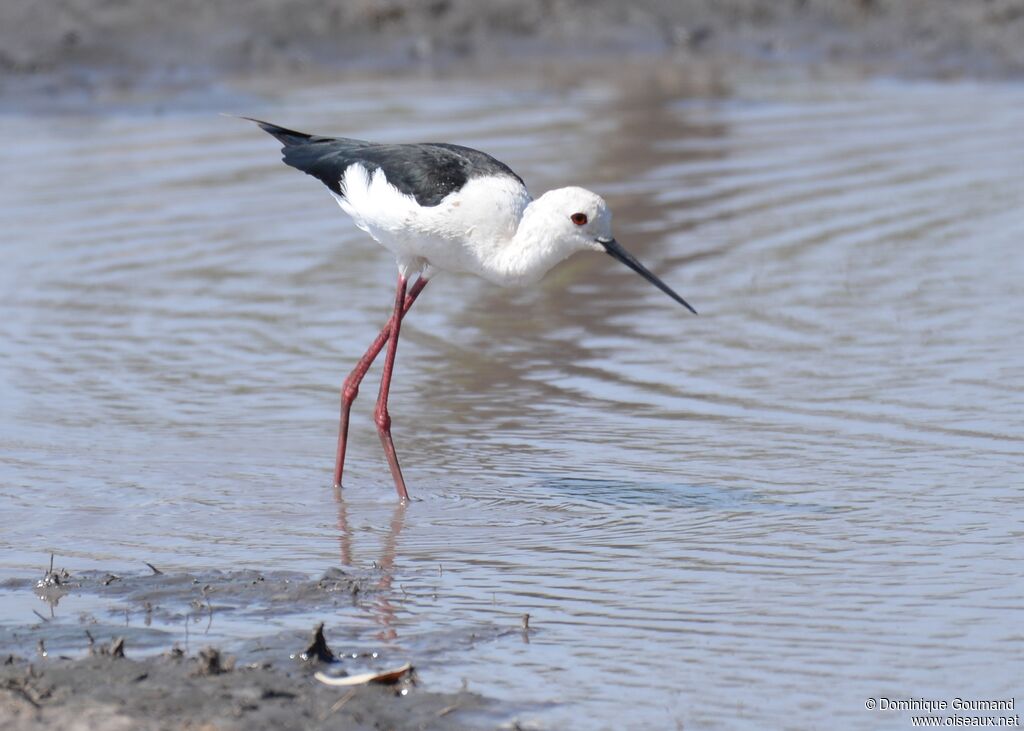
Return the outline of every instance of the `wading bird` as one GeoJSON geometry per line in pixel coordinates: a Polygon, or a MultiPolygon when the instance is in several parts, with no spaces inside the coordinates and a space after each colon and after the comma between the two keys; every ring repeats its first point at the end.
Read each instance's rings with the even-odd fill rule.
{"type": "Polygon", "coordinates": [[[535,284],[555,265],[577,251],[602,251],[620,261],[696,315],[692,307],[620,245],[612,235],[610,212],[603,198],[581,187],[556,188],[533,200],[521,178],[506,165],[482,151],[448,143],[382,144],[347,138],[310,135],[247,117],[283,144],[283,162],[322,181],[357,226],[394,254],[399,268],[393,315],[345,380],[341,390],[341,410],[334,476],[335,487],[341,486],[347,443],[349,413],[363,377],[384,346],[388,344],[374,419],[400,500],[409,498],[391,435],[388,397],[402,320],[430,279],[437,271],[468,272],[505,287],[535,284]]]}

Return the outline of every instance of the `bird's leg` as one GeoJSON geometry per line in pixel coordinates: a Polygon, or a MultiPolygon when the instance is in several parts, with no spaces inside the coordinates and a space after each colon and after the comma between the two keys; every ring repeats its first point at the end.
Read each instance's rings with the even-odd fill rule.
{"type": "MultiPolygon", "coordinates": [[[[343,383],[341,391],[341,411],[334,477],[334,486],[340,488],[346,452],[349,417],[351,406],[358,394],[359,386],[363,378],[377,356],[389,339],[392,326],[392,317],[387,322],[369,348],[343,383]]],[[[409,310],[429,280],[421,275],[411,288],[405,299],[402,312],[403,316],[409,310]]]]}
{"type": "Polygon", "coordinates": [[[403,308],[406,296],[406,278],[399,273],[394,312],[391,322],[391,330],[375,413],[375,419],[378,431],[392,474],[400,501],[408,501],[408,495],[397,457],[391,434],[391,421],[387,406],[388,398],[403,315],[403,308]]]}

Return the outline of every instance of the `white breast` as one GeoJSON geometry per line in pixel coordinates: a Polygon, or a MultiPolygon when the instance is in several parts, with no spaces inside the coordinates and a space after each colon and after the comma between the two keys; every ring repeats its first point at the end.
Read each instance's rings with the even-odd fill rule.
{"type": "Polygon", "coordinates": [[[516,179],[504,175],[472,178],[460,189],[449,194],[436,206],[424,207],[388,183],[382,171],[378,169],[372,175],[361,165],[356,164],[347,168],[341,186],[345,197],[334,195],[342,209],[351,216],[356,224],[398,257],[400,267],[417,269],[416,259],[440,270],[467,272],[488,278],[495,256],[510,242],[531,199],[525,187],[516,179]]]}

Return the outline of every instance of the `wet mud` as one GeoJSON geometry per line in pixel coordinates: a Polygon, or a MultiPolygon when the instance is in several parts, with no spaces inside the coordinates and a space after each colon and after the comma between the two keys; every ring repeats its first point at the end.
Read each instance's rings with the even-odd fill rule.
{"type": "Polygon", "coordinates": [[[13,579],[0,583],[0,589],[15,590],[33,589],[41,598],[56,604],[68,593],[92,594],[145,610],[152,617],[170,621],[197,610],[254,614],[325,610],[344,604],[351,605],[361,594],[370,590],[377,577],[367,574],[358,575],[331,567],[319,578],[311,579],[300,573],[283,571],[262,572],[253,570],[213,571],[190,573],[166,573],[152,566],[150,575],[129,575],[98,571],[71,572],[50,569],[41,580],[13,579]]]}
{"type": "MultiPolygon", "coordinates": [[[[0,628],[0,727],[7,729],[43,729],[79,726],[96,729],[317,729],[322,728],[459,729],[495,727],[492,702],[468,690],[438,694],[424,687],[413,658],[382,646],[381,651],[346,652],[346,629],[318,623],[307,632],[269,630],[289,616],[320,614],[329,619],[333,611],[373,593],[378,578],[371,571],[360,575],[332,568],[316,579],[292,572],[261,572],[253,570],[170,573],[151,566],[149,572],[127,575],[100,571],[70,572],[52,567],[40,578],[11,579],[0,584],[0,592],[34,593],[53,615],[36,612],[40,622],[0,628]],[[85,614],[69,621],[51,611],[67,598],[86,599],[109,608],[108,615],[131,614],[142,616],[142,622],[122,625],[85,614]],[[217,646],[205,644],[204,628],[227,617],[267,624],[268,631],[244,639],[230,638],[217,646]],[[387,683],[366,683],[350,687],[329,687],[314,676],[319,671],[332,678],[384,672],[408,661],[414,668],[387,683]],[[191,643],[172,629],[197,624],[191,643]]],[[[449,649],[526,631],[525,626],[485,628],[437,639],[449,649]]]]}
{"type": "Polygon", "coordinates": [[[478,717],[488,702],[472,692],[434,693],[418,687],[414,678],[390,686],[366,685],[353,688],[331,688],[315,680],[312,663],[239,662],[211,648],[189,657],[179,650],[137,659],[117,653],[97,651],[82,659],[7,657],[0,669],[0,727],[15,730],[66,728],[115,729],[380,729],[463,729],[492,727],[478,717]]]}

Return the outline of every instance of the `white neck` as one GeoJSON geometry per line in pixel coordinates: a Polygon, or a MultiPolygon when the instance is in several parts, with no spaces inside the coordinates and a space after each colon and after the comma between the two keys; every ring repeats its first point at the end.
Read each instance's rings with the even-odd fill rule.
{"type": "Polygon", "coordinates": [[[573,247],[558,237],[547,221],[548,213],[535,200],[526,207],[515,234],[496,248],[487,266],[495,275],[494,280],[506,285],[517,286],[529,285],[539,280],[555,265],[573,253],[573,247]]]}

